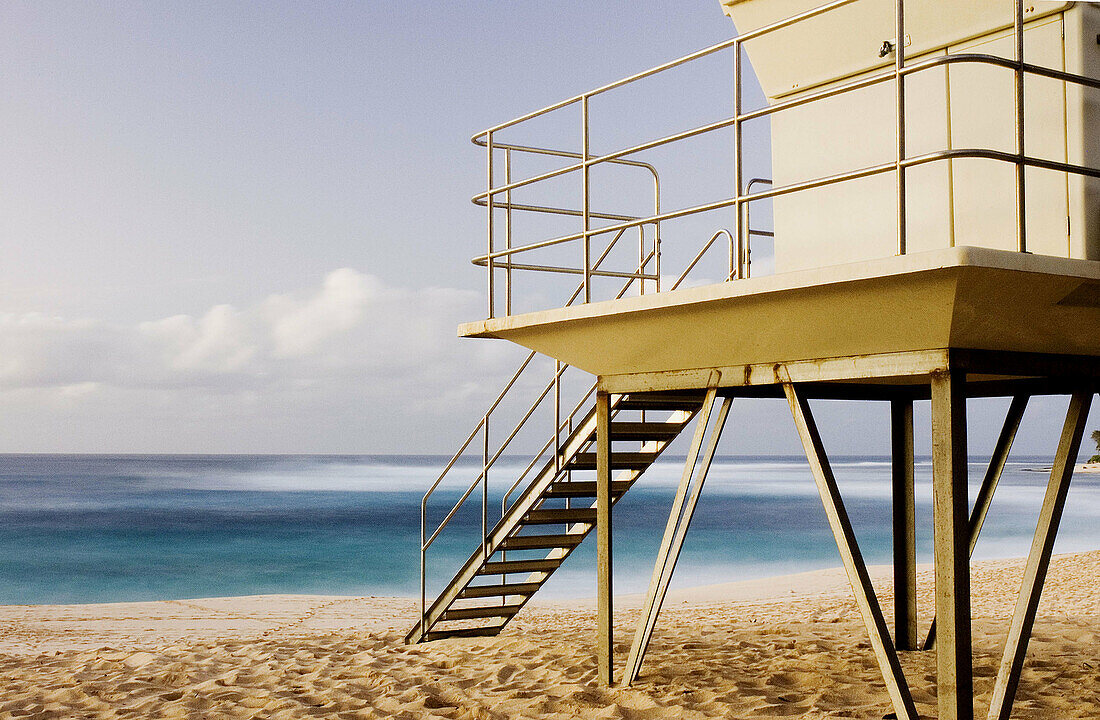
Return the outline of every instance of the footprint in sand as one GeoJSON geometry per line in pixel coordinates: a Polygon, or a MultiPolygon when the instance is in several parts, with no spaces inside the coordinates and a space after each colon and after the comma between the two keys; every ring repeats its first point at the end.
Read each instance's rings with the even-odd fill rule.
{"type": "Polygon", "coordinates": [[[520,669],[515,665],[505,665],[496,673],[496,678],[498,682],[506,682],[520,669]]]}

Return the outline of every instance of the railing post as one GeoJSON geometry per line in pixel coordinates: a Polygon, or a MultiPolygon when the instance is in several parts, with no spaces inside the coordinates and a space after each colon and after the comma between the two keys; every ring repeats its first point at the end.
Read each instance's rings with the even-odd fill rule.
{"type": "MultiPolygon", "coordinates": [[[[734,150],[735,160],[734,166],[735,202],[734,206],[735,214],[735,245],[739,251],[743,246],[744,229],[743,214],[746,208],[742,202],[743,180],[743,129],[741,118],[743,110],[742,81],[742,49],[740,41],[733,44],[734,56],[734,126],[735,146],[734,150]]],[[[741,261],[739,257],[736,265],[740,266],[741,261]]]]}
{"type": "MultiPolygon", "coordinates": [[[[511,187],[505,191],[505,241],[506,249],[511,250],[513,238],[511,187]]],[[[512,269],[513,257],[509,253],[505,271],[505,294],[506,316],[512,315],[512,269]]],[[[512,181],[511,162],[513,151],[509,148],[505,148],[505,185],[510,186],[512,181]]]]}
{"type": "Polygon", "coordinates": [[[907,251],[907,211],[906,188],[906,169],[902,163],[906,158],[906,101],[904,68],[905,60],[905,21],[904,0],[896,0],[895,76],[896,96],[896,164],[895,168],[897,193],[897,255],[905,255],[907,251]]]}
{"type": "Polygon", "coordinates": [[[555,476],[560,475],[561,467],[560,436],[561,418],[561,361],[555,361],[554,394],[554,431],[553,435],[554,439],[555,476]]]}
{"type": "Polygon", "coordinates": [[[1014,30],[1015,34],[1015,104],[1016,150],[1017,157],[1016,166],[1017,232],[1017,244],[1019,253],[1027,252],[1026,229],[1026,188],[1025,184],[1026,166],[1024,162],[1025,148],[1024,45],[1024,0],[1015,0],[1014,30]]]}
{"type": "Polygon", "coordinates": [[[420,597],[421,619],[420,631],[422,635],[426,630],[426,554],[427,550],[426,543],[426,497],[421,506],[420,545],[421,550],[420,557],[420,597]]]}
{"type": "Polygon", "coordinates": [[[483,451],[482,492],[482,519],[483,555],[486,562],[489,556],[488,547],[488,515],[487,511],[488,503],[488,495],[487,490],[489,466],[489,452],[490,436],[489,427],[490,423],[488,414],[484,416],[483,451]]]}
{"type": "MultiPolygon", "coordinates": [[[[488,247],[486,268],[487,267],[488,318],[495,318],[494,301],[494,200],[493,189],[494,183],[493,142],[493,134],[490,130],[486,136],[487,164],[487,194],[486,198],[487,216],[487,233],[488,247]]],[[[512,256],[508,255],[509,263],[512,256]]]]}
{"type": "Polygon", "coordinates": [[[590,230],[590,152],[589,123],[589,98],[586,94],[581,100],[582,118],[582,214],[583,229],[582,246],[583,257],[582,261],[584,290],[583,295],[585,304],[591,302],[591,268],[590,245],[591,241],[590,230]]]}

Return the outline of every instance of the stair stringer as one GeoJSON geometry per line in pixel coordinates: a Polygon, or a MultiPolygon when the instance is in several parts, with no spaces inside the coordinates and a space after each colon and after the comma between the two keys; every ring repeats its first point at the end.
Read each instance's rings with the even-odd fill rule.
{"type": "MultiPolygon", "coordinates": [[[[497,553],[506,539],[522,524],[524,516],[543,500],[547,488],[568,472],[569,461],[593,442],[596,429],[596,416],[594,407],[585,416],[563,445],[560,462],[551,458],[489,534],[487,542],[488,551],[479,546],[405,637],[406,645],[421,642],[479,573],[486,561],[497,553]]],[[[697,413],[697,410],[676,410],[667,422],[680,425],[681,432],[697,413]]],[[[633,484],[651,465],[645,468],[621,471],[615,480],[633,484]]],[[[646,441],[642,449],[652,449],[655,460],[674,439],[646,441]]],[[[542,559],[564,560],[577,546],[550,549],[542,559]]],[[[579,522],[567,527],[565,535],[586,535],[595,525],[585,522],[579,522]]],[[[524,581],[543,584],[554,571],[550,570],[530,572],[524,581]]],[[[617,405],[623,396],[612,396],[612,413],[617,412],[617,405]]],[[[516,610],[522,608],[534,594],[522,596],[516,610]]],[[[501,630],[514,615],[508,615],[494,630],[501,630]]],[[[613,504],[619,499],[613,496],[613,504]]],[[[589,507],[596,507],[594,501],[589,507]]]]}
{"type": "Polygon", "coordinates": [[[553,457],[545,464],[533,481],[488,535],[488,553],[480,545],[474,552],[405,638],[405,644],[419,643],[462,591],[477,574],[487,557],[492,557],[503,542],[521,521],[523,517],[541,498],[546,488],[564,472],[570,458],[585,447],[596,428],[596,416],[594,406],[585,416],[563,445],[562,458],[558,463],[553,457]]]}

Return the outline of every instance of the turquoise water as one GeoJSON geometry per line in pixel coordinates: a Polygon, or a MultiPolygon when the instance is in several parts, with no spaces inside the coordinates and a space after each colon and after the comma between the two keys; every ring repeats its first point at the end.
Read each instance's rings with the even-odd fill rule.
{"type": "MultiPolygon", "coordinates": [[[[412,596],[418,594],[419,499],[443,462],[433,456],[200,456],[0,455],[0,603],[104,602],[273,593],[308,593],[412,596]]],[[[716,459],[681,559],[675,584],[686,586],[760,577],[840,565],[808,467],[798,459],[738,457],[716,459]]],[[[615,508],[616,591],[644,590],[681,467],[673,460],[659,462],[615,508]]],[[[976,555],[982,558],[1026,555],[1046,480],[1041,459],[1024,459],[1009,464],[976,555]]],[[[877,458],[842,458],[833,465],[869,563],[890,562],[889,464],[877,458]]],[[[1078,476],[1070,493],[1057,552],[1100,549],[1100,476],[1078,476]]],[[[477,545],[481,504],[473,502],[433,547],[430,555],[431,587],[438,587],[477,545]]],[[[542,592],[551,597],[593,596],[594,553],[589,540],[570,558],[542,592]]],[[[930,467],[918,463],[918,544],[921,561],[930,561],[930,467]]],[[[459,488],[446,486],[433,499],[430,518],[437,523],[458,496],[459,488]]],[[[972,487],[980,480],[983,465],[971,466],[972,487]]],[[[525,463],[517,458],[509,467],[520,470],[525,463]]]]}

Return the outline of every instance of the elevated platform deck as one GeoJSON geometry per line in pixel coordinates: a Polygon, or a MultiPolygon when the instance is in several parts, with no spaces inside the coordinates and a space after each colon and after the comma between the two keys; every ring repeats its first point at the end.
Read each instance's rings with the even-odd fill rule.
{"type": "Polygon", "coordinates": [[[859,373],[849,367],[837,368],[835,380],[862,376],[875,384],[913,384],[912,367],[900,368],[892,375],[882,357],[912,358],[914,353],[925,353],[929,367],[935,366],[936,351],[956,349],[1089,357],[1100,357],[1100,263],[980,248],[960,247],[730,282],[474,322],[459,327],[460,336],[504,338],[601,377],[601,385],[612,392],[707,386],[706,372],[721,371],[723,386],[767,385],[785,381],[770,371],[779,364],[796,369],[801,362],[815,363],[805,381],[833,379],[819,361],[837,357],[849,364],[860,356],[879,356],[875,372],[859,373]]]}

